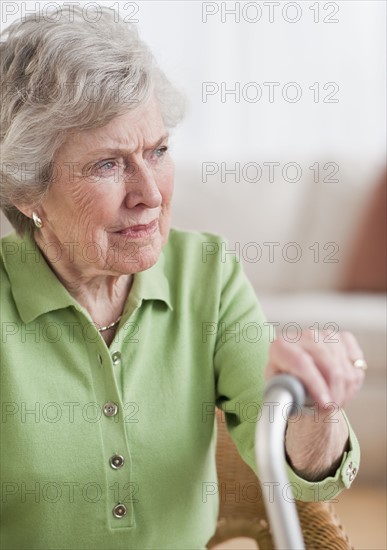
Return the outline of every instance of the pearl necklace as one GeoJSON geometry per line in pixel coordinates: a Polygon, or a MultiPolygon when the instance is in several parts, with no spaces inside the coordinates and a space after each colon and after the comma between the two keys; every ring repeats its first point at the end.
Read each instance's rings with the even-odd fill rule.
{"type": "Polygon", "coordinates": [[[116,326],[120,322],[122,315],[120,315],[116,321],[106,326],[104,326],[98,329],[98,330],[100,333],[108,330],[116,326]]]}

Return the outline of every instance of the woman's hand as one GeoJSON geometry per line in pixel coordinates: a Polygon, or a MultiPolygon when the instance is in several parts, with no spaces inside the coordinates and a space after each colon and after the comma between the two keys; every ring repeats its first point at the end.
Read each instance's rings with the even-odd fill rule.
{"type": "Polygon", "coordinates": [[[309,395],[318,406],[318,414],[313,416],[302,414],[297,422],[288,422],[285,444],[288,460],[296,473],[305,479],[312,481],[318,481],[334,475],[341,462],[344,450],[349,450],[348,428],[344,418],[338,408],[344,407],[356,394],[364,382],[366,363],[357,360],[364,359],[363,353],[353,334],[349,332],[342,332],[335,335],[335,341],[324,331],[317,332],[305,329],[297,342],[289,342],[282,337],[275,340],[271,345],[265,375],[266,379],[278,374],[291,374],[300,379],[309,395]],[[356,360],[364,368],[357,368],[353,365],[356,360]],[[332,419],[332,407],[335,415],[332,419]]]}
{"type": "Polygon", "coordinates": [[[325,331],[314,331],[307,329],[302,331],[300,339],[296,342],[292,342],[281,336],[272,342],[269,352],[269,358],[265,374],[266,380],[277,374],[291,374],[300,379],[310,397],[322,408],[329,402],[333,402],[339,407],[344,407],[357,393],[364,382],[365,374],[363,368],[355,368],[354,362],[359,359],[364,359],[363,353],[354,335],[349,332],[338,332],[334,337],[325,331]]]}

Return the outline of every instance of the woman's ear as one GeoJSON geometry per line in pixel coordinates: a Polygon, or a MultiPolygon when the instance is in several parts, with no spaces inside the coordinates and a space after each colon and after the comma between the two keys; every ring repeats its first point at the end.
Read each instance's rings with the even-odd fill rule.
{"type": "Polygon", "coordinates": [[[15,207],[23,214],[27,217],[31,219],[32,219],[32,214],[34,210],[34,208],[30,205],[18,204],[14,204],[15,207]]]}
{"type": "Polygon", "coordinates": [[[42,219],[41,208],[38,206],[29,205],[18,203],[19,204],[14,204],[14,205],[22,214],[28,218],[33,221],[35,226],[40,229],[43,225],[42,219]]]}

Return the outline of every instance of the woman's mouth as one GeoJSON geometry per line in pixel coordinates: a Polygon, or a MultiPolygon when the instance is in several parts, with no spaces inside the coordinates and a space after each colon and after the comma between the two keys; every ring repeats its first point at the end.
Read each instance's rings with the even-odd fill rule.
{"type": "Polygon", "coordinates": [[[136,225],[125,228],[119,231],[115,232],[116,234],[131,238],[132,239],[139,239],[144,238],[150,236],[155,233],[158,228],[158,218],[148,224],[136,225]]]}

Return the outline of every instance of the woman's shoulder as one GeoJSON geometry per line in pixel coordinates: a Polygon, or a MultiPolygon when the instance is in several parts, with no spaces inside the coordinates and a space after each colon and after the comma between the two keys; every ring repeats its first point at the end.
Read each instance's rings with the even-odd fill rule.
{"type": "Polygon", "coordinates": [[[8,278],[8,274],[7,265],[10,259],[14,259],[17,258],[21,260],[23,251],[25,252],[25,246],[23,250],[23,240],[23,239],[14,232],[13,232],[4,236],[0,239],[0,264],[1,280],[4,285],[4,277],[8,278]]]}
{"type": "MultiPolygon", "coordinates": [[[[196,273],[201,272],[205,273],[216,268],[221,268],[223,263],[225,263],[225,256],[224,251],[228,249],[227,240],[224,236],[209,232],[191,231],[181,230],[177,228],[171,228],[168,241],[164,248],[164,256],[166,257],[168,264],[181,264],[185,265],[187,269],[195,271],[196,273]]],[[[231,258],[226,259],[231,261],[231,258]]]]}
{"type": "Polygon", "coordinates": [[[5,263],[6,265],[7,258],[10,254],[14,254],[19,247],[20,243],[20,239],[15,232],[3,236],[0,240],[0,267],[2,278],[6,274],[5,263]]]}
{"type": "Polygon", "coordinates": [[[18,236],[16,232],[12,232],[0,238],[0,257],[2,261],[6,262],[7,256],[13,255],[17,252],[21,252],[20,251],[23,241],[22,237],[18,236]]]}
{"type": "Polygon", "coordinates": [[[13,303],[13,299],[11,291],[11,282],[9,272],[7,268],[7,259],[17,251],[20,244],[20,240],[14,232],[5,236],[0,239],[0,285],[1,307],[2,317],[7,318],[7,309],[9,305],[13,303]]]}
{"type": "MultiPolygon", "coordinates": [[[[243,263],[238,253],[238,248],[221,235],[209,232],[189,231],[183,231],[175,228],[170,231],[169,239],[164,248],[163,259],[165,272],[172,291],[176,296],[188,297],[190,307],[197,307],[201,316],[205,312],[211,318],[210,312],[218,311],[222,303],[225,309],[237,312],[250,311],[254,303],[257,303],[255,292],[246,275],[243,268],[243,263]]],[[[262,317],[261,310],[256,310],[257,316],[262,317]]]]}
{"type": "Polygon", "coordinates": [[[224,247],[227,241],[225,237],[221,235],[209,232],[191,231],[183,230],[176,228],[171,228],[168,241],[164,250],[167,255],[172,254],[174,255],[178,252],[187,256],[198,256],[205,259],[216,256],[224,247]]]}
{"type": "Polygon", "coordinates": [[[171,227],[169,237],[173,239],[189,240],[200,241],[205,241],[209,239],[222,241],[224,238],[222,235],[210,232],[204,231],[190,230],[186,230],[180,229],[176,227],[171,227]]]}
{"type": "Polygon", "coordinates": [[[240,260],[224,236],[210,232],[188,231],[172,228],[170,232],[168,241],[163,250],[164,259],[168,275],[172,278],[182,278],[192,281],[195,286],[199,283],[212,286],[222,284],[223,280],[228,279],[232,272],[241,270],[241,265],[240,260]]]}

